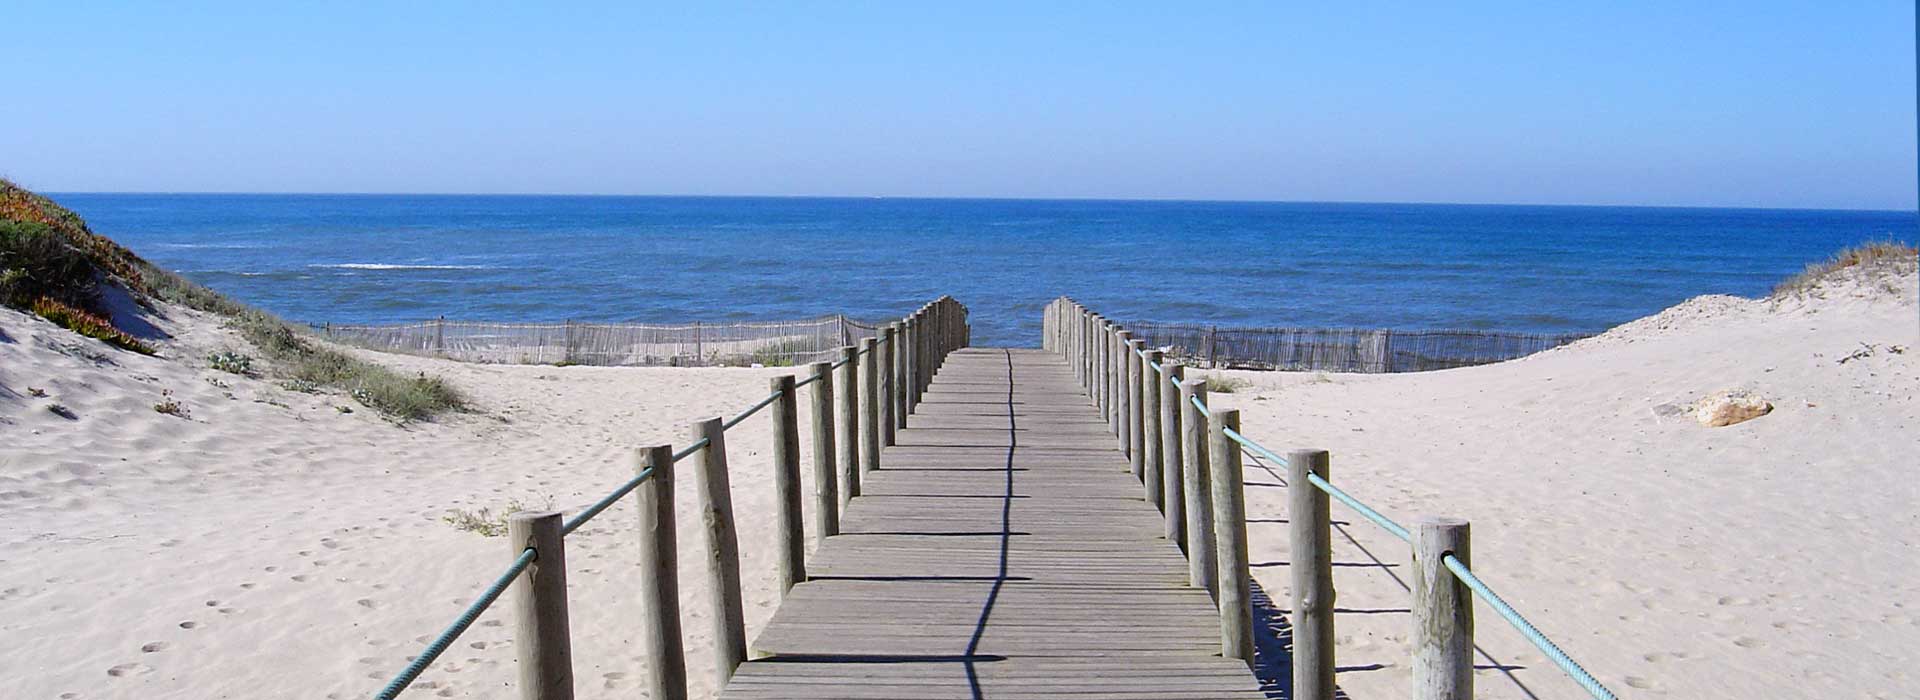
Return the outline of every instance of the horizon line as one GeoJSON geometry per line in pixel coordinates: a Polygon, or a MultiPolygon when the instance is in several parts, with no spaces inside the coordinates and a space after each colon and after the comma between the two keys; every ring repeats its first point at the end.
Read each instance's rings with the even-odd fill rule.
{"type": "Polygon", "coordinates": [[[1182,197],[1067,197],[773,194],[676,194],[517,192],[366,192],[246,191],[44,190],[42,194],[59,195],[238,196],[389,197],[529,197],[735,199],[909,200],[937,201],[1077,202],[1235,204],[1341,204],[1364,205],[1593,208],[1854,212],[1877,213],[1920,214],[1920,208],[1834,207],[1686,204],[1558,203],[1436,201],[1399,201],[1334,199],[1319,200],[1186,198],[1182,197]]]}

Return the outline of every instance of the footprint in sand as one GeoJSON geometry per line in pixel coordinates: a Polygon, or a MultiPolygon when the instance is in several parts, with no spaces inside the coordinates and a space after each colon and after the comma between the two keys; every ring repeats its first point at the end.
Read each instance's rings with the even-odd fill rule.
{"type": "Polygon", "coordinates": [[[180,628],[190,630],[199,627],[199,623],[190,620],[177,623],[180,628]]]}
{"type": "Polygon", "coordinates": [[[1629,686],[1638,689],[1651,689],[1655,686],[1650,680],[1635,676],[1629,676],[1625,678],[1625,683],[1629,686]]]}
{"type": "Polygon", "coordinates": [[[169,645],[165,642],[161,641],[146,643],[141,648],[142,653],[155,653],[167,649],[169,645]]]}
{"type": "Polygon", "coordinates": [[[305,582],[309,580],[311,576],[304,574],[300,574],[291,576],[290,579],[296,582],[305,582]]]}
{"type": "Polygon", "coordinates": [[[1733,644],[1742,648],[1751,649],[1764,647],[1766,644],[1763,640],[1751,637],[1740,637],[1733,640],[1733,644]]]}
{"type": "Polygon", "coordinates": [[[365,608],[372,609],[376,608],[376,603],[371,599],[364,598],[356,600],[356,604],[365,608]]]}
{"type": "Polygon", "coordinates": [[[112,677],[126,677],[146,674],[152,672],[153,668],[141,663],[126,663],[112,667],[107,670],[107,674],[112,677]]]}

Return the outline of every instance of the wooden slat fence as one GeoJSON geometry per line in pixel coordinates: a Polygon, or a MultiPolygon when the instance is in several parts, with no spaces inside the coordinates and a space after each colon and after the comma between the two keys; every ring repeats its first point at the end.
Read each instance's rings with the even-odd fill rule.
{"type": "Polygon", "coordinates": [[[1581,334],[1538,334],[1465,330],[1406,331],[1382,329],[1233,328],[1197,324],[1136,322],[1126,325],[1136,339],[1143,340],[1148,347],[1164,349],[1170,358],[1186,364],[1220,367],[1374,373],[1424,371],[1500,362],[1547,350],[1588,336],[1581,334]]]}
{"type": "Polygon", "coordinates": [[[415,323],[387,325],[323,324],[314,328],[334,341],[377,350],[434,356],[470,362],[512,364],[573,364],[615,366],[791,366],[832,359],[837,349],[878,335],[877,326],[836,315],[807,320],[670,324],[626,323],[501,323],[438,319],[415,323]]]}

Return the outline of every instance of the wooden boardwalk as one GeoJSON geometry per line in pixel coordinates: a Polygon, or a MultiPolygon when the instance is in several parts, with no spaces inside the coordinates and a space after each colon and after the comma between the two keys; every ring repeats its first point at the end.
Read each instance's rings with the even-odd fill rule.
{"type": "Polygon", "coordinates": [[[738,667],[722,698],[1265,698],[1245,662],[1221,657],[1220,617],[1206,592],[1188,585],[1187,564],[1116,447],[1115,440],[1060,356],[1039,350],[966,348],[949,355],[922,402],[842,517],[841,534],[828,539],[807,562],[809,580],[796,586],[752,645],[754,659],[738,667]]]}

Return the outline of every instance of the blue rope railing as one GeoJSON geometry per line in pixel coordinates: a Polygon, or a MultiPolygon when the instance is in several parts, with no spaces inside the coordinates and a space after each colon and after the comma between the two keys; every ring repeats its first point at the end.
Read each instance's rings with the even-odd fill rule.
{"type": "MultiPolygon", "coordinates": [[[[1442,560],[1443,565],[1475,595],[1492,608],[1550,660],[1596,700],[1617,700],[1616,696],[1501,598],[1465,564],[1449,553],[1442,560]]],[[[1403,526],[1316,474],[1308,473],[1305,477],[1310,484],[1351,508],[1403,542],[1412,543],[1411,533],[1403,526]]],[[[1283,464],[1286,460],[1250,438],[1233,429],[1224,429],[1225,435],[1243,447],[1266,459],[1283,464]]],[[[1135,350],[1146,366],[1159,373],[1166,373],[1163,366],[1150,360],[1147,352],[1135,350]]],[[[1211,417],[1211,410],[1196,395],[1191,402],[1204,415],[1211,417]]],[[[1172,378],[1175,386],[1185,386],[1179,378],[1172,378]]]]}
{"type": "MultiPolygon", "coordinates": [[[[529,547],[457,617],[454,622],[428,643],[425,649],[375,695],[376,700],[391,700],[407,688],[486,610],[537,557],[537,551],[529,547]]],[[[654,475],[656,468],[649,466],[611,492],[563,523],[561,530],[563,537],[572,533],[612,506],[654,475]]],[[[722,423],[722,430],[733,428],[780,398],[784,392],[774,392],[762,400],[722,423]]],[[[671,462],[676,463],[711,444],[710,438],[702,438],[672,454],[671,462]]],[[[870,350],[862,349],[832,365],[828,369],[837,369],[870,350]]],[[[815,374],[795,384],[795,389],[825,379],[825,374],[815,374]]],[[[873,348],[886,344],[887,340],[883,335],[873,348]]]]}
{"type": "Polygon", "coordinates": [[[404,690],[478,618],[536,558],[535,550],[528,548],[521,553],[510,566],[485,589],[477,599],[464,610],[451,625],[430,641],[421,654],[417,656],[393,679],[376,694],[376,700],[392,700],[404,690]]]}

